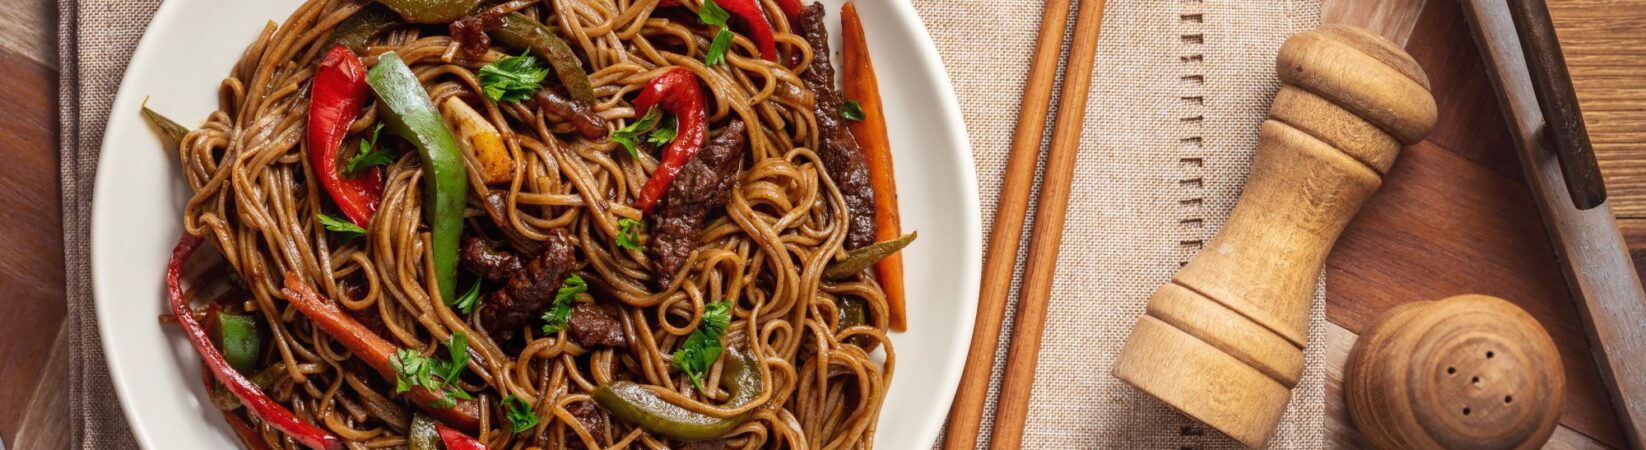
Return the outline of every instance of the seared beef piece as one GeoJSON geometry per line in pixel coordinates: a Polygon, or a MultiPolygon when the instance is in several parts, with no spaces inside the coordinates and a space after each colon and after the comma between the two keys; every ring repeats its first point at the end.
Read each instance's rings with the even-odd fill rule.
{"type": "MultiPolygon", "coordinates": [[[[584,429],[588,431],[597,443],[607,445],[605,436],[606,418],[597,406],[591,401],[582,401],[567,405],[566,408],[584,429]]],[[[579,448],[583,447],[581,439],[576,437],[575,433],[568,430],[570,445],[568,446],[579,448]]]]}
{"type": "Polygon", "coordinates": [[[489,50],[490,40],[487,32],[502,26],[504,22],[504,14],[495,8],[485,8],[480,11],[452,22],[449,26],[449,34],[458,42],[464,58],[477,59],[483,56],[489,50]]]}
{"type": "Polygon", "coordinates": [[[518,258],[511,253],[496,248],[496,244],[485,239],[473,236],[465,237],[460,250],[460,261],[465,269],[487,280],[495,281],[508,279],[510,275],[521,269],[521,264],[518,258]]]}
{"type": "Polygon", "coordinates": [[[526,324],[538,317],[553,304],[556,293],[573,267],[575,247],[571,239],[564,231],[556,230],[544,242],[544,251],[509,276],[505,287],[494,292],[491,298],[482,304],[479,312],[481,323],[498,342],[511,341],[526,324]]]}
{"type": "Polygon", "coordinates": [[[867,165],[854,137],[841,116],[843,98],[835,86],[835,79],[830,59],[829,40],[824,20],[825,12],[821,4],[815,2],[801,12],[798,27],[813,50],[813,59],[808,69],[799,76],[816,97],[815,113],[821,148],[816,149],[829,175],[841,192],[850,216],[845,243],[846,248],[853,249],[873,243],[875,231],[874,218],[874,193],[871,187],[867,165]]]}
{"type": "Polygon", "coordinates": [[[573,308],[568,319],[569,331],[574,342],[585,347],[623,347],[627,346],[625,334],[622,324],[616,319],[607,314],[598,307],[588,303],[577,303],[573,308]]]}
{"type": "Polygon", "coordinates": [[[723,207],[729,198],[742,160],[745,132],[745,124],[735,118],[726,128],[681,169],[653,214],[649,216],[652,220],[650,237],[647,243],[647,254],[654,264],[659,286],[667,286],[673,283],[675,275],[686,262],[692,250],[696,249],[698,236],[703,227],[706,215],[712,210],[723,207]]]}
{"type": "Polygon", "coordinates": [[[537,92],[535,96],[536,102],[548,118],[557,121],[571,123],[581,136],[588,139],[599,139],[607,134],[605,119],[596,114],[592,106],[575,100],[555,87],[545,87],[537,92]]]}

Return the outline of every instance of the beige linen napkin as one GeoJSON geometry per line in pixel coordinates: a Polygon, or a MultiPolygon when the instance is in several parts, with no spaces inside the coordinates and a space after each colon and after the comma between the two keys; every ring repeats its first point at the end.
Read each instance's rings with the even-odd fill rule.
{"type": "MultiPolygon", "coordinates": [[[[1317,24],[1320,0],[1112,0],[1108,4],[1077,174],[1024,443],[1027,448],[1223,448],[1237,445],[1108,376],[1112,360],[1154,288],[1167,280],[1219,227],[1238,196],[1256,143],[1256,132],[1276,87],[1272,59],[1284,37],[1317,24]]],[[[132,50],[160,0],[65,0],[60,3],[60,51],[61,157],[71,345],[71,410],[74,448],[111,449],[136,448],[116,401],[97,335],[89,285],[89,207],[101,140],[111,103],[132,50]]],[[[1042,13],[1042,2],[1033,0],[912,0],[933,36],[959,95],[973,146],[985,215],[993,212],[1029,58],[1042,13]]],[[[1322,297],[1316,295],[1305,375],[1273,446],[1279,448],[1322,448],[1323,441],[1322,297]]],[[[991,411],[1001,372],[997,363],[990,387],[991,411]]],[[[1003,339],[996,356],[1003,364],[1007,340],[1003,339]]]]}
{"type": "Polygon", "coordinates": [[[66,294],[68,301],[67,325],[70,338],[70,417],[73,424],[71,446],[78,449],[124,449],[137,447],[124,419],[104,360],[92,304],[89,235],[93,179],[97,169],[99,151],[110,108],[131,53],[161,1],[157,0],[64,0],[59,2],[60,120],[60,172],[65,236],[66,294]]]}

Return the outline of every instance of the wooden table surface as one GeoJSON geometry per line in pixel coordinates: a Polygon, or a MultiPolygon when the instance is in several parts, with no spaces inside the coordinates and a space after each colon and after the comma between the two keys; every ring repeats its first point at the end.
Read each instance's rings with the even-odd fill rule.
{"type": "MultiPolygon", "coordinates": [[[[1428,73],[1441,110],[1440,121],[1429,140],[1406,150],[1373,200],[1347,230],[1327,263],[1328,437],[1334,449],[1366,446],[1349,421],[1337,394],[1342,364],[1358,333],[1383,310],[1408,301],[1429,300],[1465,293],[1485,293],[1510,299],[1528,309],[1555,336],[1567,370],[1569,393],[1561,425],[1548,448],[1621,448],[1624,444],[1587,348],[1587,343],[1535,206],[1526,187],[1486,73],[1457,2],[1449,0],[1326,0],[1326,21],[1376,26],[1376,31],[1403,42],[1428,73]]],[[[60,332],[65,313],[60,194],[57,174],[56,3],[48,0],[0,0],[0,81],[0,110],[11,116],[0,122],[0,193],[0,263],[0,289],[7,293],[0,305],[0,377],[0,435],[11,449],[64,448],[68,442],[65,337],[60,332]]],[[[1549,0],[1619,221],[1639,267],[1646,267],[1646,74],[1646,0],[1549,0]]]]}

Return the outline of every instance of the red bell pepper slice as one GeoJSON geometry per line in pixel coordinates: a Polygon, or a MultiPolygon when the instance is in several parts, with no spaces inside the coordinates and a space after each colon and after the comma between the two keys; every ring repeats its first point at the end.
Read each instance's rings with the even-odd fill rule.
{"type": "MultiPolygon", "coordinates": [[[[293,274],[287,274],[282,291],[289,302],[299,310],[310,322],[341,343],[363,361],[385,378],[392,381],[396,378],[396,373],[389,361],[398,347],[374,333],[370,329],[339,309],[336,304],[322,297],[293,274]]],[[[408,394],[412,401],[432,417],[468,431],[477,431],[479,427],[479,404],[473,400],[455,399],[455,406],[443,409],[428,407],[449,394],[431,391],[421,386],[411,388],[408,394]]]]}
{"type": "MultiPolygon", "coordinates": [[[[776,49],[774,33],[771,24],[755,0],[714,0],[716,4],[732,15],[742,20],[748,28],[748,35],[757,45],[761,52],[761,58],[770,61],[776,61],[776,49]]],[[[792,23],[800,11],[798,0],[785,0],[793,4],[794,11],[791,15],[788,11],[789,5],[780,0],[780,5],[792,23]]],[[[681,6],[680,0],[663,0],[658,3],[658,7],[681,6]]]]}
{"type": "Polygon", "coordinates": [[[311,164],[320,182],[344,214],[355,224],[364,228],[374,214],[381,197],[384,183],[382,167],[369,167],[352,177],[344,177],[339,162],[340,148],[350,126],[360,115],[369,93],[364,66],[358,57],[344,45],[339,44],[331,48],[320,62],[313,79],[307,127],[307,142],[311,164]]]}
{"type": "Polygon", "coordinates": [[[648,83],[634,102],[635,111],[642,114],[658,106],[675,116],[678,127],[676,137],[665,150],[660,164],[640,191],[636,206],[644,213],[648,213],[682,169],[701,149],[707,134],[707,128],[704,95],[695,75],[688,69],[678,67],[668,70],[648,83]]]}
{"type": "Polygon", "coordinates": [[[446,425],[437,423],[436,430],[445,446],[446,450],[488,450],[485,446],[476,439],[446,425]]]}
{"type": "Polygon", "coordinates": [[[184,233],[174,248],[166,272],[166,281],[170,306],[173,314],[184,330],[187,337],[215,378],[253,414],[276,429],[290,436],[299,443],[312,449],[341,450],[344,444],[338,437],[298,417],[282,405],[275,401],[254,384],[230,366],[221,353],[211,345],[208,334],[187,303],[181,285],[183,265],[201,243],[203,239],[184,233]]]}

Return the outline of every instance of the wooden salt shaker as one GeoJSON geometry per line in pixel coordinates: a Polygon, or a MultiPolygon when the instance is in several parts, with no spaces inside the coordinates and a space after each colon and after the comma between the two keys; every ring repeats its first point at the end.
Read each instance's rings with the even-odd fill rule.
{"type": "Polygon", "coordinates": [[[1424,139],[1438,115],[1425,74],[1412,58],[1391,43],[1364,30],[1343,25],[1328,25],[1290,37],[1278,53],[1276,69],[1283,84],[1260,131],[1260,142],[1245,189],[1227,224],[1198,256],[1155,293],[1115,362],[1113,375],[1161,401],[1251,447],[1263,446],[1272,434],[1303,371],[1309,307],[1324,259],[1345,225],[1376,190],[1402,147],[1424,139]]]}
{"type": "Polygon", "coordinates": [[[1463,295],[1439,301],[1409,303],[1392,309],[1379,318],[1355,344],[1344,370],[1344,396],[1353,421],[1369,442],[1381,449],[1537,449],[1549,440],[1557,424],[1563,401],[1565,382],[1561,361],[1551,337],[1527,312],[1504,300],[1483,295],[1463,295]]]}

